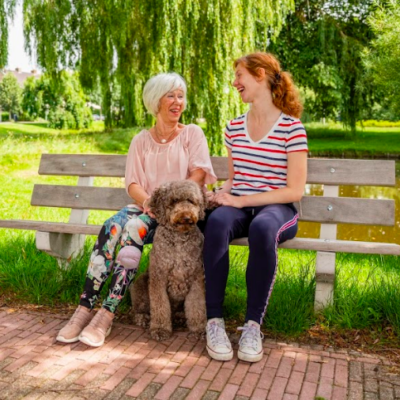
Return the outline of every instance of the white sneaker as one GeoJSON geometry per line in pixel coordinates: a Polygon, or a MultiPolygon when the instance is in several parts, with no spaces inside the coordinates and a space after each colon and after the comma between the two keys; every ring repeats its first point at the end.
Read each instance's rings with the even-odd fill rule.
{"type": "Polygon", "coordinates": [[[207,346],[207,350],[210,357],[216,360],[223,361],[230,361],[233,357],[233,352],[231,344],[225,330],[225,326],[223,318],[214,318],[207,321],[206,332],[207,346]]]}
{"type": "Polygon", "coordinates": [[[238,358],[243,361],[251,362],[255,362],[260,361],[263,357],[263,349],[262,340],[264,336],[260,330],[260,325],[254,321],[250,320],[242,327],[240,327],[237,329],[243,331],[239,343],[238,358]]]}

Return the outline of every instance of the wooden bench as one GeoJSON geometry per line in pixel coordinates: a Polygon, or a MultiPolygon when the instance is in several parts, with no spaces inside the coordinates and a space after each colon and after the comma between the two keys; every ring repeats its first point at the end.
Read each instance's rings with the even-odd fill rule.
{"type": "MultiPolygon", "coordinates": [[[[280,245],[281,248],[317,251],[316,268],[316,285],[315,306],[318,310],[326,305],[332,300],[335,272],[335,258],[337,252],[394,255],[400,255],[400,246],[396,244],[338,240],[336,239],[337,223],[393,226],[395,222],[395,206],[393,200],[338,197],[340,185],[395,186],[395,161],[325,159],[308,159],[308,184],[323,184],[323,196],[304,196],[301,205],[297,204],[301,221],[321,222],[320,238],[295,238],[280,245]]],[[[37,247],[60,259],[69,259],[83,249],[85,235],[98,235],[101,225],[87,225],[88,210],[118,210],[132,202],[123,188],[93,187],[93,177],[124,177],[126,155],[69,155],[43,154],[38,173],[44,175],[78,176],[77,186],[48,185],[34,185],[31,204],[37,206],[72,208],[68,223],[21,220],[0,220],[0,227],[15,229],[35,230],[37,247]]],[[[226,158],[215,156],[212,160],[215,171],[220,181],[226,180],[228,172],[226,158]]],[[[248,245],[247,237],[232,241],[231,245],[248,245]]]]}

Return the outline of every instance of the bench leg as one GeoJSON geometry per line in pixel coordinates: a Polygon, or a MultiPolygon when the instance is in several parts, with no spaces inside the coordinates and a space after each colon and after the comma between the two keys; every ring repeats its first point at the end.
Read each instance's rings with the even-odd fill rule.
{"type": "MultiPolygon", "coordinates": [[[[46,252],[50,255],[57,258],[60,267],[65,268],[67,267],[70,260],[79,256],[83,251],[85,243],[85,235],[76,234],[72,234],[41,232],[37,231],[36,234],[36,245],[38,249],[46,252]]],[[[89,216],[89,210],[73,209],[72,208],[69,219],[69,223],[86,224],[89,216]]],[[[93,186],[93,177],[79,177],[78,180],[77,186],[93,186]]]]}
{"type": "Polygon", "coordinates": [[[36,232],[36,245],[38,249],[46,252],[50,255],[57,258],[60,266],[64,267],[71,259],[79,256],[83,250],[85,242],[85,235],[59,233],[39,232],[36,232]]]}
{"type": "Polygon", "coordinates": [[[335,274],[335,269],[336,253],[324,252],[317,252],[316,269],[316,288],[314,308],[317,312],[318,311],[324,308],[328,305],[332,303],[333,299],[334,284],[335,274]]]}

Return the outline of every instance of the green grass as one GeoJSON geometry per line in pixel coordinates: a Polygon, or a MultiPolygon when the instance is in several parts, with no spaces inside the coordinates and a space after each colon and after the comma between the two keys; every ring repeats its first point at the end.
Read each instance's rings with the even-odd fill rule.
{"type": "MultiPolygon", "coordinates": [[[[314,308],[314,303],[315,282],[314,278],[315,264],[315,252],[302,252],[287,250],[279,250],[279,268],[273,292],[268,307],[264,327],[273,332],[294,335],[309,329],[315,321],[314,308]]],[[[225,306],[225,314],[229,319],[233,319],[239,322],[243,321],[245,316],[246,294],[245,272],[249,249],[240,247],[230,246],[230,271],[226,293],[225,306]]]]}
{"type": "MultiPolygon", "coordinates": [[[[265,327],[270,333],[296,336],[317,325],[327,330],[344,329],[391,329],[400,336],[400,292],[398,288],[398,278],[400,270],[399,257],[338,254],[337,271],[334,305],[325,310],[322,315],[316,316],[313,310],[315,283],[315,253],[289,250],[279,250],[279,269],[274,290],[269,303],[265,327]]],[[[34,183],[76,184],[77,178],[37,176],[41,153],[126,153],[132,137],[140,128],[120,130],[110,133],[94,130],[60,132],[32,124],[12,124],[0,124],[0,181],[2,189],[0,196],[0,214],[2,219],[26,219],[67,222],[70,210],[35,207],[29,206],[34,183]]],[[[82,289],[90,253],[95,237],[88,237],[84,254],[78,259],[73,261],[68,269],[60,269],[55,259],[35,249],[34,232],[0,229],[0,295],[16,298],[23,303],[50,305],[67,304],[77,304],[82,289]]],[[[245,272],[248,250],[244,248],[231,247],[231,265],[225,304],[225,313],[229,321],[239,324],[243,322],[246,300],[245,272]]],[[[344,131],[324,131],[329,140],[320,138],[323,134],[320,128],[314,126],[314,131],[309,127],[311,149],[315,141],[324,140],[326,147],[338,134],[344,142],[344,131]]],[[[89,223],[102,223],[112,212],[92,212],[89,219],[89,223]]],[[[96,179],[95,184],[123,187],[123,179],[96,179]]],[[[141,271],[147,266],[148,248],[141,262],[141,271]]],[[[127,311],[131,305],[127,297],[121,308],[121,312],[127,311]]],[[[381,135],[400,135],[400,130],[391,130],[381,135]]]]}
{"type": "Polygon", "coordinates": [[[76,130],[72,129],[66,130],[60,130],[52,128],[47,127],[46,123],[39,122],[17,123],[9,122],[0,124],[0,135],[14,133],[12,134],[33,135],[41,135],[39,136],[48,135],[66,135],[77,134],[86,132],[90,131],[95,132],[104,131],[104,123],[100,121],[92,122],[92,127],[89,129],[76,130]]]}
{"type": "Polygon", "coordinates": [[[334,326],[346,329],[365,329],[373,326],[382,329],[389,326],[395,330],[396,334],[400,336],[400,293],[398,284],[400,271],[399,262],[399,257],[391,256],[367,256],[352,254],[344,254],[339,256],[337,271],[337,277],[335,289],[335,296],[333,305],[324,311],[324,324],[328,327],[334,326]]]}
{"type": "MultiPolygon", "coordinates": [[[[63,268],[59,266],[55,258],[43,252],[37,250],[33,232],[25,232],[16,236],[11,237],[0,242],[0,286],[4,293],[12,293],[14,298],[26,303],[50,306],[61,304],[77,304],[83,288],[87,268],[95,238],[88,236],[83,254],[69,263],[68,268],[63,268]]],[[[147,247],[144,252],[140,265],[139,274],[145,269],[148,263],[148,253],[151,248],[147,247]]],[[[121,306],[122,313],[130,308],[130,300],[128,295],[121,306]]],[[[102,294],[108,293],[109,281],[103,289],[102,294]]]]}
{"type": "MultiPolygon", "coordinates": [[[[400,292],[398,288],[398,277],[399,271],[398,258],[349,254],[338,254],[334,305],[324,310],[318,321],[326,329],[356,329],[377,328],[381,330],[391,326],[396,335],[400,336],[400,292]]],[[[88,238],[84,254],[76,260],[72,261],[68,269],[60,268],[54,258],[36,249],[33,233],[24,233],[0,242],[0,286],[5,293],[12,293],[21,302],[51,306],[62,304],[77,304],[82,290],[91,249],[94,243],[94,237],[88,238]]],[[[294,337],[310,329],[317,321],[313,308],[315,285],[314,273],[315,269],[315,253],[280,249],[279,254],[279,268],[275,285],[269,304],[264,326],[271,333],[288,335],[294,337]]],[[[246,298],[245,272],[248,249],[232,246],[230,250],[231,263],[224,308],[226,318],[232,323],[240,324],[244,321],[246,298]]],[[[140,273],[147,268],[149,245],[141,261],[140,273]]],[[[130,300],[128,295],[121,307],[121,312],[129,311],[130,300]]],[[[106,284],[103,294],[109,289],[106,284]]]]}
{"type": "Polygon", "coordinates": [[[355,158],[373,158],[386,157],[388,154],[400,157],[400,127],[385,127],[387,128],[375,127],[357,128],[357,132],[353,137],[339,124],[332,124],[308,123],[306,127],[309,143],[310,155],[315,157],[320,156],[355,158]]]}

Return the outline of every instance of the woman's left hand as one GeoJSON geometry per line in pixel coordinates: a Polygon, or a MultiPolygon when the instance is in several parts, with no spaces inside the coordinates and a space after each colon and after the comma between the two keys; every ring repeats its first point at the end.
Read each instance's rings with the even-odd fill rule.
{"type": "Polygon", "coordinates": [[[217,193],[214,197],[214,202],[220,205],[229,206],[237,208],[242,208],[243,206],[241,200],[241,196],[234,196],[228,193],[217,193]]]}
{"type": "Polygon", "coordinates": [[[143,204],[143,213],[148,215],[152,218],[155,219],[155,217],[154,213],[151,212],[151,208],[148,206],[149,200],[151,198],[149,198],[145,200],[143,204]]]}

